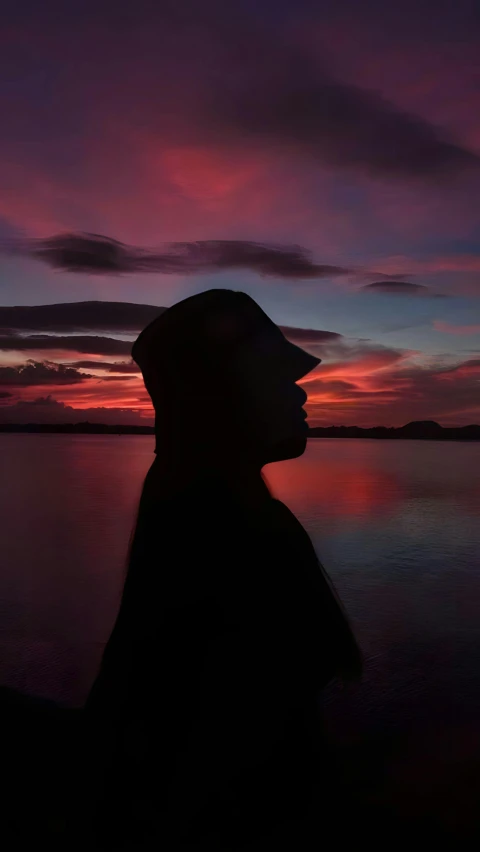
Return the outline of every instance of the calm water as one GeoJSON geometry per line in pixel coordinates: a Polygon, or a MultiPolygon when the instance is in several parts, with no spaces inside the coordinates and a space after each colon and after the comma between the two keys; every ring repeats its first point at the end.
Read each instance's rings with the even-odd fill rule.
{"type": "MultiPolygon", "coordinates": [[[[480,750],[476,722],[480,713],[480,444],[313,439],[303,458],[265,469],[274,492],[289,505],[305,525],[351,616],[366,658],[364,682],[343,692],[334,688],[328,698],[331,726],[347,736],[382,730],[416,731],[427,738],[430,731],[442,732],[443,743],[457,754],[480,750]]],[[[152,437],[4,435],[0,437],[0,502],[2,529],[2,570],[0,580],[0,682],[75,705],[83,703],[118,608],[127,547],[143,478],[154,457],[152,437]]]]}

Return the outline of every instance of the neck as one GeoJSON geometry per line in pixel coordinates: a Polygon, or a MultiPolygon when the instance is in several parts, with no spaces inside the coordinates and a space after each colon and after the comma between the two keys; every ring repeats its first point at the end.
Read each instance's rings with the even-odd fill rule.
{"type": "Polygon", "coordinates": [[[230,490],[244,503],[246,503],[252,507],[258,507],[262,505],[272,497],[266,480],[262,474],[261,466],[244,463],[232,463],[219,472],[220,479],[225,482],[230,490]]]}
{"type": "Polygon", "coordinates": [[[183,491],[198,482],[201,486],[202,481],[216,482],[224,486],[240,500],[249,504],[258,506],[270,498],[270,492],[262,473],[262,465],[239,453],[223,457],[193,454],[186,448],[176,457],[158,452],[152,467],[152,473],[161,486],[162,491],[167,490],[170,494],[183,491]]]}

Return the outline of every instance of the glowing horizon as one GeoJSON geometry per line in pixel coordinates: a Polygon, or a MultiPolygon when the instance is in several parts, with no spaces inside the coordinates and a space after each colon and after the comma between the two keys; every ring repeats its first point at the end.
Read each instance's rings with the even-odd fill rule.
{"type": "Polygon", "coordinates": [[[435,26],[414,0],[379,12],[375,0],[326,2],[318,11],[305,0],[290,5],[266,0],[246,5],[232,26],[231,11],[214,0],[183,6],[179,16],[138,0],[127,26],[110,0],[100,8],[88,0],[75,10],[40,4],[20,19],[13,6],[5,12],[0,61],[9,111],[0,142],[0,423],[35,416],[60,423],[85,411],[96,423],[101,416],[139,423],[151,416],[148,397],[138,374],[112,371],[110,362],[130,360],[129,344],[147,321],[148,313],[212,286],[246,291],[299,344],[321,356],[322,364],[305,382],[311,425],[401,425],[411,420],[433,419],[447,426],[480,422],[480,114],[476,74],[480,29],[465,0],[435,11],[435,26]],[[74,303],[104,302],[101,320],[79,308],[67,309],[74,303]],[[46,307],[39,320],[20,312],[29,306],[46,307]],[[25,340],[28,335],[54,335],[60,339],[25,340]],[[55,376],[58,365],[70,365],[70,372],[55,376]],[[18,317],[5,311],[18,305],[18,317]]]}

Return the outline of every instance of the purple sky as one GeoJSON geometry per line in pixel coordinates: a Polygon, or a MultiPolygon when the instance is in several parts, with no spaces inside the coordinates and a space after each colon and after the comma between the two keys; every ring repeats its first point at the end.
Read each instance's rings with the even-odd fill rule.
{"type": "Polygon", "coordinates": [[[322,364],[306,383],[311,424],[399,425],[413,419],[435,419],[448,426],[480,421],[480,6],[471,0],[391,3],[355,0],[276,2],[137,2],[124,11],[114,2],[23,2],[3,13],[0,41],[0,94],[3,118],[0,145],[0,422],[55,421],[148,422],[152,415],[142,382],[129,365],[129,343],[160,307],[212,286],[246,290],[296,340],[322,356],[322,364]],[[86,233],[106,236],[104,241],[86,239],[86,233]],[[74,302],[112,303],[90,308],[74,302]]]}

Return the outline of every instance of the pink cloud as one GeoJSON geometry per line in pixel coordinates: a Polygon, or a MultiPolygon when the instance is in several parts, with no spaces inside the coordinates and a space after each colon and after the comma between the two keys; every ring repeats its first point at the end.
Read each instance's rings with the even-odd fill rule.
{"type": "Polygon", "coordinates": [[[464,325],[458,325],[450,324],[449,322],[440,320],[433,320],[433,327],[438,331],[450,334],[459,335],[472,335],[480,333],[480,324],[464,325]]]}
{"type": "Polygon", "coordinates": [[[466,425],[480,421],[480,401],[478,393],[480,374],[480,359],[472,359],[448,368],[429,366],[399,361],[390,368],[365,372],[361,375],[348,371],[349,365],[344,365],[335,382],[325,381],[316,370],[313,380],[304,385],[308,395],[309,425],[350,425],[373,426],[377,425],[398,426],[412,420],[434,419],[444,425],[466,425]]]}
{"type": "MultiPolygon", "coordinates": [[[[401,425],[409,420],[434,419],[445,425],[463,425],[480,421],[480,403],[478,399],[478,384],[480,377],[480,359],[472,359],[448,368],[420,366],[410,359],[411,353],[385,349],[366,344],[359,344],[350,351],[350,358],[321,365],[302,383],[308,395],[307,407],[311,426],[339,424],[367,426],[382,425],[401,425]]],[[[52,385],[9,388],[9,395],[0,408],[0,422],[75,422],[88,419],[92,422],[119,423],[153,423],[153,410],[141,378],[135,377],[128,382],[116,380],[105,382],[92,378],[72,386],[52,385]]],[[[347,352],[348,344],[341,342],[324,344],[331,349],[336,345],[347,352]]]]}
{"type": "Polygon", "coordinates": [[[440,255],[435,257],[424,259],[419,259],[411,258],[405,255],[399,255],[386,257],[376,258],[374,262],[386,272],[393,275],[406,275],[416,273],[455,272],[469,273],[470,272],[480,272],[480,255],[468,254],[459,254],[457,255],[440,255]]]}

